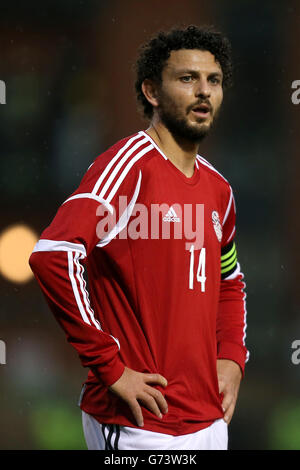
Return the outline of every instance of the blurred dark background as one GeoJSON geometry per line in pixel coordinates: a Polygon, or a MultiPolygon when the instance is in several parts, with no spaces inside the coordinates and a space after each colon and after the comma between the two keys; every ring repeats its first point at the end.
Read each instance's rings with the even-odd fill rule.
{"type": "Polygon", "coordinates": [[[229,448],[234,449],[300,449],[300,366],[292,362],[292,342],[300,337],[299,241],[300,107],[292,103],[292,82],[300,78],[299,42],[300,38],[300,2],[296,1],[214,0],[159,1],[117,0],[71,0],[11,1],[1,5],[0,26],[0,79],[6,83],[6,104],[0,105],[0,176],[1,180],[0,263],[1,284],[0,339],[6,343],[6,364],[0,365],[0,449],[86,449],[81,428],[81,414],[77,404],[81,385],[87,374],[49,310],[36,283],[27,269],[27,259],[37,238],[52,219],[58,207],[78,185],[84,172],[97,155],[121,138],[147,127],[136,111],[132,68],[139,45],[160,29],[167,29],[173,25],[212,24],[227,34],[233,45],[235,69],[235,87],[227,93],[218,124],[199,150],[231,183],[235,191],[238,213],[238,253],[247,284],[247,341],[250,357],[230,431],[229,448]]]}

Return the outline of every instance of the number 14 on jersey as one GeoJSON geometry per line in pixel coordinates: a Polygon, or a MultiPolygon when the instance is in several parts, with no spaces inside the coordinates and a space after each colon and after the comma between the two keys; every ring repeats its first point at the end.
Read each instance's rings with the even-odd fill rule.
{"type": "MultiPolygon", "coordinates": [[[[206,249],[202,248],[199,253],[199,257],[197,270],[196,277],[196,281],[201,283],[201,292],[205,292],[205,284],[206,280],[205,271],[206,253],[206,249]]],[[[195,254],[194,245],[192,245],[189,251],[190,251],[190,256],[189,279],[189,289],[194,289],[194,269],[195,259],[196,255],[195,254]]]]}

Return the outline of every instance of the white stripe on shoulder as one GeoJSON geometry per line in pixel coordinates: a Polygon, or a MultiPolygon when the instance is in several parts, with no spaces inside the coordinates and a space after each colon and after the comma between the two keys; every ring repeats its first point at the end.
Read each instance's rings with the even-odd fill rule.
{"type": "Polygon", "coordinates": [[[120,350],[120,343],[118,339],[111,335],[110,335],[113,340],[115,341],[118,346],[119,350],[120,350]]]}
{"type": "Polygon", "coordinates": [[[222,225],[224,226],[225,223],[227,219],[231,208],[233,198],[233,194],[231,186],[230,189],[230,195],[229,200],[225,214],[223,220],[222,225]]]}
{"type": "Polygon", "coordinates": [[[64,204],[69,201],[83,198],[92,199],[105,206],[110,213],[113,214],[113,208],[105,199],[101,198],[98,196],[91,193],[82,193],[72,196],[62,203],[64,204]]]}
{"type": "Polygon", "coordinates": [[[152,143],[153,147],[156,148],[157,151],[162,155],[165,160],[169,160],[168,159],[166,156],[154,141],[150,136],[150,135],[143,131],[140,131],[142,135],[144,135],[147,139],[148,141],[152,143]]]}
{"type": "Polygon", "coordinates": [[[86,256],[86,250],[83,244],[71,243],[72,242],[63,241],[59,241],[44,239],[40,239],[36,244],[34,248],[33,252],[56,251],[66,251],[70,252],[73,251],[78,252],[85,256],[86,256]]]}
{"type": "Polygon", "coordinates": [[[78,289],[78,288],[74,275],[74,265],[73,254],[70,250],[68,253],[68,267],[69,275],[74,295],[79,310],[81,315],[84,322],[90,325],[91,324],[82,303],[78,289]]]}
{"type": "Polygon", "coordinates": [[[147,142],[147,141],[146,137],[136,143],[133,147],[130,148],[116,165],[110,175],[100,192],[99,195],[100,198],[104,198],[105,193],[109,190],[109,188],[117,174],[121,168],[122,166],[137,149],[147,142]]]}
{"type": "Polygon", "coordinates": [[[140,190],[142,174],[140,169],[139,176],[139,178],[132,198],[126,209],[125,209],[117,223],[112,229],[96,246],[98,247],[102,247],[106,245],[120,233],[126,226],[132,213],[135,204],[140,190]]]}
{"type": "Polygon", "coordinates": [[[80,288],[85,305],[85,309],[88,313],[92,322],[98,330],[102,330],[99,322],[95,319],[93,310],[91,309],[87,291],[86,290],[86,283],[83,276],[84,267],[83,266],[79,261],[79,259],[84,257],[80,254],[76,252],[74,259],[74,261],[77,267],[77,271],[76,276],[79,282],[80,288]]]}
{"type": "MultiPolygon", "coordinates": [[[[247,295],[245,291],[244,294],[243,300],[244,306],[244,326],[243,333],[244,331],[243,341],[245,348],[246,346],[245,342],[246,340],[247,319],[247,315],[246,300],[247,295]]],[[[250,354],[250,353],[247,349],[247,352],[245,362],[248,362],[250,354]]],[[[244,287],[245,289],[246,285],[244,282],[244,287]]]]}
{"type": "Polygon", "coordinates": [[[111,191],[107,197],[106,200],[110,203],[118,189],[122,183],[132,166],[141,158],[147,153],[153,149],[153,145],[151,144],[150,144],[134,156],[128,163],[119,177],[111,191]]]}
{"type": "Polygon", "coordinates": [[[199,162],[205,166],[209,168],[213,171],[217,173],[223,179],[228,183],[227,179],[219,172],[205,159],[202,156],[198,155],[196,157],[199,162]]]}
{"type": "Polygon", "coordinates": [[[142,137],[140,133],[137,134],[130,139],[129,139],[123,147],[121,147],[117,153],[112,159],[101,174],[94,187],[92,191],[92,194],[96,195],[102,182],[109,172],[115,163],[120,157],[131,145],[135,140],[143,138],[142,137]]]}
{"type": "Polygon", "coordinates": [[[225,244],[229,243],[229,242],[233,236],[235,232],[236,228],[235,225],[231,233],[225,242],[225,244]]]}
{"type": "MultiPolygon", "coordinates": [[[[242,340],[243,338],[243,343],[246,348],[245,339],[246,341],[247,318],[247,314],[246,301],[247,295],[245,291],[246,285],[245,281],[244,280],[244,274],[240,271],[240,267],[239,263],[237,263],[237,267],[239,270],[239,274],[242,276],[241,281],[243,283],[243,287],[242,289],[244,294],[243,298],[244,310],[244,325],[243,332],[244,334],[242,340]]],[[[250,353],[247,349],[247,352],[245,362],[248,362],[250,354],[250,353]]]]}

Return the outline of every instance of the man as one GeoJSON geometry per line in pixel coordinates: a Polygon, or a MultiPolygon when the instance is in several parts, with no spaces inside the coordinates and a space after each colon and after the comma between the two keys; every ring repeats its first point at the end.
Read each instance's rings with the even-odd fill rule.
{"type": "Polygon", "coordinates": [[[185,29],[160,33],[144,46],[137,62],[136,95],[150,121],[150,127],[120,141],[97,158],[89,168],[77,190],[62,204],[50,226],[44,231],[30,258],[30,264],[52,310],[89,372],[80,397],[85,437],[89,449],[227,449],[227,426],[232,417],[248,353],[245,344],[246,315],[243,276],[237,261],[235,243],[235,205],[231,185],[198,152],[198,146],[213,124],[221,106],[224,89],[229,86],[231,79],[230,44],[221,33],[191,26],[185,29]],[[88,272],[90,300],[83,275],[84,262],[88,272]]]}

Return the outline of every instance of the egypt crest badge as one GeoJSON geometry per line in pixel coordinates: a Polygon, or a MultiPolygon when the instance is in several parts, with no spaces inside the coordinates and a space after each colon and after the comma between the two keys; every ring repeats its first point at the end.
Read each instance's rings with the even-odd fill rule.
{"type": "Polygon", "coordinates": [[[217,211],[213,211],[212,214],[212,220],[214,228],[218,241],[221,242],[222,238],[222,227],[220,222],[219,215],[217,211]]]}

